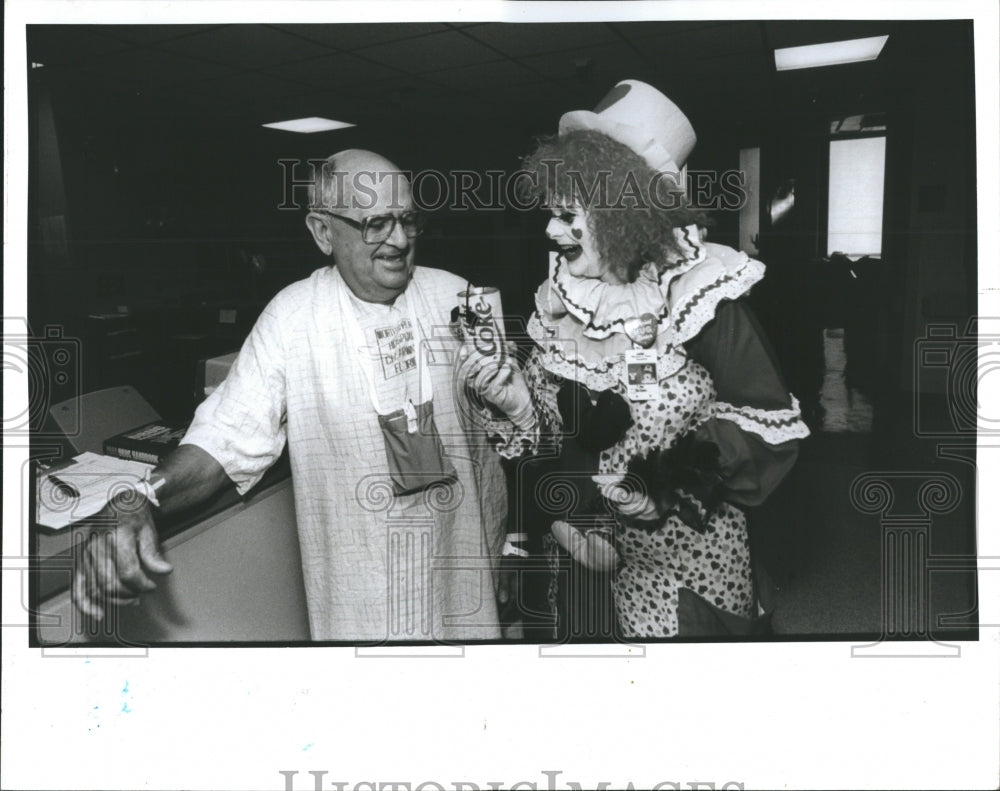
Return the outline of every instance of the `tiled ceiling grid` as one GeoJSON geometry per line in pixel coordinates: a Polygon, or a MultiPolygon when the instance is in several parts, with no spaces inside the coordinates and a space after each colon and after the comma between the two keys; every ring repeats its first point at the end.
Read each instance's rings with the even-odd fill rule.
{"type": "MultiPolygon", "coordinates": [[[[461,115],[480,120],[537,117],[549,126],[555,109],[591,106],[614,82],[629,76],[653,82],[686,109],[711,105],[735,116],[751,111],[774,93],[773,48],[854,36],[873,35],[897,29],[899,22],[630,22],[527,24],[398,23],[318,25],[36,26],[29,33],[29,60],[45,64],[45,80],[60,87],[80,113],[132,105],[145,117],[164,115],[264,122],[302,115],[325,115],[358,124],[406,111],[428,117],[461,115]]],[[[782,76],[790,86],[815,79],[807,72],[782,76]]]]}

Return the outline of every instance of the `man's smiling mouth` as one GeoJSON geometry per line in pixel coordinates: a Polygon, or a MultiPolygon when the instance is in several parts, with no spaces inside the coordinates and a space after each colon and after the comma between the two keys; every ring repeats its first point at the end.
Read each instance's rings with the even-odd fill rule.
{"type": "Polygon", "coordinates": [[[375,260],[390,266],[399,266],[405,264],[407,260],[408,252],[406,251],[401,251],[397,252],[380,252],[373,257],[375,260]]]}

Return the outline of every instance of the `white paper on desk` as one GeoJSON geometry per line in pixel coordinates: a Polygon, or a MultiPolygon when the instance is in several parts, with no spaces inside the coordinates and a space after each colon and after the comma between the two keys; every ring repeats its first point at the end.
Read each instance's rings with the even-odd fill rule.
{"type": "Polygon", "coordinates": [[[62,529],[77,521],[92,516],[100,511],[112,497],[141,480],[154,465],[86,452],[74,458],[70,465],[52,470],[40,470],[36,482],[36,522],[40,525],[54,529],[62,529]],[[80,496],[73,496],[53,481],[53,477],[74,489],[80,496]]]}

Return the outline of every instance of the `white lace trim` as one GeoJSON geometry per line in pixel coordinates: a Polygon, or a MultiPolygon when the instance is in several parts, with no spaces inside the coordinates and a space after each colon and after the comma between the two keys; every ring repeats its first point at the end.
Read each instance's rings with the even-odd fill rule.
{"type": "Polygon", "coordinates": [[[550,253],[549,288],[564,309],[582,324],[582,334],[589,338],[600,340],[625,331],[625,324],[631,319],[646,314],[652,315],[658,324],[666,324],[669,319],[667,304],[671,282],[706,260],[706,249],[700,238],[697,225],[674,229],[675,242],[681,253],[680,257],[670,261],[662,268],[655,263],[646,263],[635,282],[624,284],[612,284],[593,278],[578,278],[571,275],[561,261],[558,253],[550,253]]]}
{"type": "Polygon", "coordinates": [[[478,425],[493,442],[495,451],[503,458],[515,458],[533,452],[538,445],[539,435],[538,423],[528,431],[515,425],[508,417],[494,415],[487,410],[473,408],[474,418],[478,425]]]}
{"type": "MultiPolygon", "coordinates": [[[[539,361],[546,370],[561,377],[577,381],[594,390],[604,390],[627,382],[623,353],[618,353],[592,361],[577,353],[566,353],[564,349],[573,347],[570,339],[550,335],[539,318],[533,314],[527,326],[527,334],[537,343],[541,350],[539,361]]],[[[672,376],[682,369],[689,359],[682,347],[671,345],[659,350],[659,369],[661,380],[672,376]]]]}
{"type": "Polygon", "coordinates": [[[792,405],[790,409],[768,410],[744,406],[739,407],[723,402],[715,402],[713,409],[713,416],[718,419],[723,419],[734,423],[743,430],[757,435],[769,444],[776,445],[794,439],[802,439],[810,435],[810,431],[801,418],[799,401],[792,395],[792,405]]]}
{"type": "Polygon", "coordinates": [[[634,282],[625,284],[613,284],[592,278],[577,278],[570,275],[559,261],[557,253],[551,253],[549,288],[554,291],[570,314],[582,325],[582,333],[589,338],[600,340],[625,331],[625,324],[629,319],[646,314],[654,315],[657,325],[666,318],[665,308],[670,278],[665,275],[662,283],[657,280],[658,274],[652,265],[647,264],[634,282]]]}
{"type": "Polygon", "coordinates": [[[719,302],[726,299],[734,300],[744,295],[749,289],[763,278],[765,269],[763,264],[746,256],[745,263],[736,271],[727,273],[707,284],[696,292],[685,296],[683,300],[674,306],[673,315],[674,342],[685,342],[693,338],[714,318],[719,302]]]}

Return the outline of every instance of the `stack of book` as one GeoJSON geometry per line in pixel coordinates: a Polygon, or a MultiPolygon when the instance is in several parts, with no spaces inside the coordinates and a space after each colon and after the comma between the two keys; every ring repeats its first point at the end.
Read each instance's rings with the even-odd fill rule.
{"type": "Polygon", "coordinates": [[[166,423],[158,420],[116,435],[103,441],[103,451],[105,455],[152,464],[157,464],[178,445],[187,430],[188,424],[179,425],[166,423]]]}

